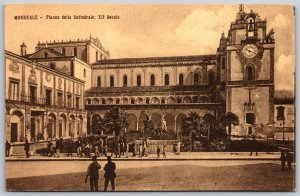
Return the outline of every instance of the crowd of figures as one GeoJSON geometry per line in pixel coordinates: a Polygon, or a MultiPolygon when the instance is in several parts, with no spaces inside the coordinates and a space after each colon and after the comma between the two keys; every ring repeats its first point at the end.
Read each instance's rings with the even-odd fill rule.
{"type": "MultiPolygon", "coordinates": [[[[60,152],[65,152],[68,158],[70,155],[72,158],[74,151],[78,157],[82,157],[89,158],[93,155],[97,157],[106,156],[104,157],[110,156],[114,156],[115,158],[119,158],[123,157],[128,158],[131,151],[133,157],[147,157],[149,154],[149,140],[146,138],[138,141],[138,144],[133,142],[127,142],[125,138],[121,138],[112,142],[109,142],[107,138],[90,139],[87,137],[80,137],[75,141],[72,139],[63,140],[62,138],[58,139],[54,142],[50,141],[48,143],[47,149],[46,156],[51,157],[59,157],[60,152]]],[[[166,158],[166,145],[163,145],[162,150],[158,144],[157,147],[157,158],[160,158],[160,154],[162,153],[163,157],[166,158]]]]}

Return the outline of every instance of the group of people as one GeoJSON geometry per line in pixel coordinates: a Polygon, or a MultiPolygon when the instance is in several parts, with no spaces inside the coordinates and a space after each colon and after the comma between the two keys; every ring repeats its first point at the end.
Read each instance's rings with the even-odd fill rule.
{"type": "MultiPolygon", "coordinates": [[[[163,145],[163,149],[162,152],[163,158],[166,158],[166,145],[163,145]]],[[[159,144],[157,147],[157,158],[159,159],[160,158],[160,154],[161,150],[159,144]]]]}
{"type": "MultiPolygon", "coordinates": [[[[89,164],[86,175],[85,179],[85,183],[86,183],[89,176],[90,184],[90,191],[98,191],[99,171],[101,169],[101,165],[97,162],[97,158],[96,155],[92,155],[92,163],[89,164]]],[[[116,172],[115,174],[116,167],[115,163],[111,161],[111,156],[107,156],[107,162],[105,166],[104,167],[104,191],[107,191],[108,185],[110,181],[113,192],[115,189],[115,184],[116,172]]]]}
{"type": "Polygon", "coordinates": [[[293,153],[288,149],[282,148],[280,149],[281,153],[280,159],[281,161],[281,167],[282,171],[285,171],[286,165],[287,162],[287,166],[290,171],[292,167],[293,157],[293,153]]]}

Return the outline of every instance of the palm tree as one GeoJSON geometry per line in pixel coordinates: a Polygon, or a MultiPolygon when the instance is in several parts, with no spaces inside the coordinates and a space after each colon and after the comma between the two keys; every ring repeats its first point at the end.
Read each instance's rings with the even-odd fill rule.
{"type": "Polygon", "coordinates": [[[216,120],[214,116],[212,114],[208,113],[204,115],[203,118],[204,123],[208,128],[208,139],[207,137],[208,141],[210,139],[210,135],[211,131],[214,127],[216,124],[216,120]]]}
{"type": "Polygon", "coordinates": [[[105,114],[104,119],[104,123],[105,127],[109,128],[110,130],[114,131],[116,137],[116,141],[118,141],[120,136],[122,136],[124,135],[124,131],[128,126],[127,117],[126,119],[127,113],[124,111],[117,107],[115,107],[105,114]]]}
{"type": "Polygon", "coordinates": [[[228,127],[228,139],[231,140],[231,125],[234,125],[235,126],[239,124],[239,117],[235,114],[231,112],[227,112],[225,116],[223,116],[223,120],[222,121],[224,125],[228,127]]]}
{"type": "Polygon", "coordinates": [[[199,113],[195,112],[191,112],[188,117],[184,118],[182,121],[181,130],[182,128],[182,135],[184,135],[189,136],[189,137],[192,142],[192,147],[191,151],[193,151],[194,150],[196,134],[198,132],[200,132],[200,117],[199,113]]]}

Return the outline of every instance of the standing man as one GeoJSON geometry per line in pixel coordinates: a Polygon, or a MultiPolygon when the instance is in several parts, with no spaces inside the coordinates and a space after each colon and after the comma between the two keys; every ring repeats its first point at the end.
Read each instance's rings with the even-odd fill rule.
{"type": "Polygon", "coordinates": [[[85,184],[87,182],[87,178],[90,177],[90,191],[98,191],[98,183],[99,175],[99,171],[101,167],[99,163],[97,162],[97,158],[96,156],[92,156],[92,162],[88,167],[86,176],[85,180],[85,184]]]}
{"type": "Polygon", "coordinates": [[[9,157],[10,153],[11,145],[7,140],[6,142],[6,146],[5,144],[6,150],[6,157],[9,157]]]}
{"type": "Polygon", "coordinates": [[[281,167],[282,171],[285,171],[286,160],[286,156],[285,151],[284,149],[279,149],[281,150],[281,154],[280,158],[281,162],[281,167]]]}
{"type": "Polygon", "coordinates": [[[27,138],[25,140],[24,151],[25,149],[26,158],[29,158],[31,156],[29,152],[30,150],[30,144],[27,138]]]}
{"type": "Polygon", "coordinates": [[[250,148],[251,148],[251,152],[250,155],[251,157],[254,151],[256,154],[256,156],[258,156],[257,147],[257,141],[254,135],[253,135],[250,148]]]}
{"type": "Polygon", "coordinates": [[[112,190],[113,192],[115,189],[115,181],[114,181],[116,177],[116,175],[115,171],[116,167],[115,163],[111,161],[111,157],[109,156],[107,156],[107,161],[108,161],[104,168],[105,174],[104,173],[105,182],[104,187],[104,191],[107,191],[107,189],[109,181],[111,182],[112,190]]]}
{"type": "Polygon", "coordinates": [[[166,158],[166,145],[163,145],[163,157],[166,158]]]}
{"type": "Polygon", "coordinates": [[[160,156],[160,148],[158,144],[157,146],[157,157],[159,160],[160,156]]]}

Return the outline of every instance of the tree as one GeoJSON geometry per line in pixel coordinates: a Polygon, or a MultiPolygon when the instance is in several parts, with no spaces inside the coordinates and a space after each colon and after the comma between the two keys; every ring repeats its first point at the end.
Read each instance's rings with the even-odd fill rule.
{"type": "Polygon", "coordinates": [[[235,114],[231,112],[227,112],[226,115],[223,116],[223,120],[222,121],[224,125],[228,127],[228,139],[231,140],[231,125],[234,125],[235,126],[239,124],[239,117],[235,114]]]}
{"type": "Polygon", "coordinates": [[[210,134],[212,129],[214,129],[216,125],[216,121],[215,117],[211,114],[208,113],[204,115],[203,118],[204,123],[207,127],[208,131],[207,129],[208,134],[207,132],[208,136],[208,139],[210,139],[210,134]]]}
{"type": "Polygon", "coordinates": [[[91,133],[94,134],[99,134],[100,136],[101,132],[101,131],[105,131],[105,128],[104,124],[103,119],[100,115],[96,115],[92,117],[92,126],[91,130],[92,128],[91,133]]]}
{"type": "Polygon", "coordinates": [[[114,131],[116,137],[116,141],[118,141],[120,136],[122,137],[124,135],[124,131],[128,126],[127,117],[126,119],[127,113],[124,111],[117,107],[115,107],[105,114],[104,119],[104,126],[113,131],[114,131]]]}
{"type": "Polygon", "coordinates": [[[192,143],[192,151],[194,150],[196,134],[200,132],[200,117],[199,113],[195,112],[191,112],[188,117],[184,118],[182,121],[181,130],[182,128],[182,135],[184,136],[188,136],[192,143]]]}

